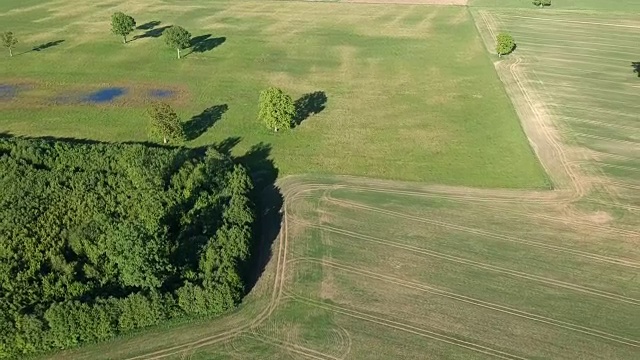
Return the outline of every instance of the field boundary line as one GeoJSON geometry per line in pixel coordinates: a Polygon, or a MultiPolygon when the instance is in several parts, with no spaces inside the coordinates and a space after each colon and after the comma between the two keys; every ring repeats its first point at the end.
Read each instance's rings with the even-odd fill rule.
{"type": "MultiPolygon", "coordinates": [[[[574,46],[564,45],[549,43],[538,43],[534,41],[530,41],[524,40],[526,41],[519,41],[518,44],[521,45],[531,45],[540,47],[535,50],[538,51],[542,48],[548,47],[552,48],[556,48],[576,50],[581,50],[598,52],[602,52],[604,51],[621,54],[628,55],[633,58],[634,54],[632,50],[627,52],[625,51],[612,50],[579,46],[574,46]]],[[[581,54],[579,56],[585,56],[587,55],[581,54]]],[[[597,45],[593,43],[589,43],[592,45],[597,45]]],[[[522,38],[518,38],[519,40],[522,38]]]]}
{"type": "Polygon", "coordinates": [[[597,34],[603,36],[594,36],[592,32],[581,30],[584,28],[576,27],[562,27],[552,28],[556,32],[552,32],[560,37],[545,38],[535,37],[536,31],[540,28],[540,24],[532,24],[530,25],[521,23],[517,21],[511,21],[507,20],[506,25],[512,30],[514,34],[524,34],[526,38],[530,34],[532,38],[539,39],[546,39],[553,41],[554,39],[566,41],[570,41],[569,37],[578,36],[585,39],[604,40],[611,40],[611,37],[616,37],[616,43],[619,44],[623,42],[631,44],[633,41],[633,36],[625,32],[608,32],[602,31],[597,34]]]}
{"type": "MultiPolygon", "coordinates": [[[[609,115],[620,116],[632,117],[637,118],[637,115],[632,114],[623,112],[613,111],[599,107],[595,107],[587,109],[590,112],[596,112],[609,115]]],[[[563,107],[571,109],[585,110],[585,108],[584,107],[574,106],[569,105],[565,106],[563,104],[563,107]]]]}
{"type": "MultiPolygon", "coordinates": [[[[611,68],[620,69],[620,65],[609,63],[611,62],[604,63],[600,63],[589,61],[585,61],[555,57],[548,57],[541,58],[532,54],[529,58],[532,59],[536,59],[540,64],[540,66],[545,66],[550,63],[564,63],[575,64],[588,65],[592,66],[596,69],[600,70],[606,67],[611,68]]],[[[574,69],[571,67],[554,66],[554,68],[569,69],[574,69]]],[[[624,73],[616,73],[621,75],[629,72],[627,71],[624,73]]],[[[527,62],[527,64],[536,64],[531,62],[527,62]]],[[[559,53],[555,53],[555,55],[559,55],[559,53]]]]}
{"type": "Polygon", "coordinates": [[[443,290],[417,282],[412,281],[381,274],[329,260],[323,260],[315,258],[305,257],[288,260],[291,262],[312,262],[344,271],[391,283],[397,285],[430,293],[458,301],[523,318],[570,330],[635,347],[640,347],[640,341],[638,341],[595,329],[539,315],[497,304],[481,300],[452,292],[443,290]]]}
{"type": "Polygon", "coordinates": [[[504,359],[515,360],[527,360],[521,357],[470,342],[446,335],[424,329],[408,324],[388,319],[335,305],[325,303],[290,293],[294,301],[297,301],[355,318],[371,322],[380,325],[432,339],[485,354],[504,359]]]}
{"type": "Polygon", "coordinates": [[[576,82],[580,82],[579,80],[586,82],[608,83],[625,86],[634,86],[629,83],[624,83],[625,80],[629,80],[624,76],[620,76],[619,80],[614,80],[593,78],[587,79],[583,76],[566,74],[554,72],[549,72],[548,69],[550,68],[554,69],[571,70],[571,67],[566,67],[544,64],[545,71],[543,72],[534,69],[530,70],[535,73],[538,78],[542,78],[546,77],[553,78],[563,78],[576,79],[576,82]]]}
{"type": "MultiPolygon", "coordinates": [[[[597,43],[589,41],[584,41],[574,40],[556,37],[551,38],[545,38],[545,44],[552,44],[558,46],[564,46],[559,44],[555,44],[558,42],[565,42],[573,44],[584,44],[616,48],[635,49],[635,47],[628,45],[617,45],[613,44],[597,43]]],[[[542,39],[529,32],[510,29],[510,33],[511,33],[519,40],[523,40],[527,44],[538,44],[534,41],[542,39]]],[[[605,51],[608,51],[604,49],[600,49],[590,48],[594,50],[605,51]]],[[[600,39],[605,40],[605,37],[600,39]]]]}
{"type": "MultiPolygon", "coordinates": [[[[386,194],[396,194],[408,196],[436,198],[445,199],[449,201],[461,202],[464,201],[474,202],[476,206],[488,209],[499,210],[508,213],[527,216],[565,224],[572,224],[599,230],[603,232],[613,233],[621,235],[640,236],[640,232],[597,225],[587,221],[583,221],[567,219],[560,219],[556,217],[529,212],[518,211],[497,206],[492,206],[485,204],[485,202],[506,203],[506,204],[517,203],[519,204],[525,201],[532,204],[557,204],[558,200],[552,198],[548,200],[532,199],[525,197],[500,199],[487,197],[488,198],[460,197],[434,194],[423,192],[396,190],[391,189],[387,190],[379,188],[356,186],[349,186],[348,189],[353,190],[369,192],[376,192],[386,194]]],[[[549,192],[550,195],[555,192],[549,192]]],[[[640,263],[637,264],[640,268],[640,263]]]]}
{"type": "Polygon", "coordinates": [[[500,234],[493,233],[478,229],[447,223],[441,221],[426,219],[393,211],[376,208],[347,201],[330,198],[329,200],[337,203],[341,203],[363,209],[410,220],[426,223],[469,233],[476,235],[485,236],[512,242],[524,244],[571,254],[578,256],[582,256],[589,259],[635,268],[640,268],[640,264],[629,260],[616,258],[600,255],[585,252],[537,242],[500,234]]]}
{"type": "MultiPolygon", "coordinates": [[[[585,38],[589,38],[605,40],[607,38],[603,36],[610,36],[609,39],[614,37],[621,41],[626,41],[631,42],[633,38],[625,29],[602,29],[598,33],[599,36],[593,36],[593,33],[588,31],[593,26],[580,24],[574,24],[567,26],[568,25],[563,23],[560,25],[552,24],[544,24],[549,33],[556,33],[560,35],[577,35],[585,38]]],[[[513,28],[526,33],[534,33],[534,29],[539,29],[541,25],[539,22],[534,22],[526,23],[521,20],[517,20],[510,18],[505,18],[503,14],[497,14],[504,21],[503,23],[511,28],[513,28]]]]}
{"type": "MultiPolygon", "coordinates": [[[[634,148],[640,149],[640,142],[631,141],[627,140],[617,139],[612,138],[604,137],[577,132],[574,132],[573,135],[576,136],[589,138],[597,140],[613,142],[632,146],[634,148]]],[[[640,171],[640,169],[635,169],[635,171],[640,171]]]]}
{"type": "Polygon", "coordinates": [[[637,26],[633,25],[616,24],[596,22],[590,22],[573,20],[561,19],[554,19],[546,18],[515,15],[501,14],[501,17],[512,18],[528,19],[544,21],[557,22],[564,24],[570,23],[573,24],[597,25],[604,26],[618,27],[627,28],[640,29],[640,25],[637,26]]]}
{"type": "MultiPolygon", "coordinates": [[[[636,92],[625,92],[614,90],[612,90],[598,89],[599,92],[603,92],[613,94],[623,95],[625,96],[636,97],[640,96],[640,93],[636,92]]],[[[570,84],[566,84],[550,81],[544,81],[544,84],[546,84],[563,88],[581,89],[582,87],[576,85],[570,84]]],[[[592,95],[582,95],[586,97],[590,97],[592,95]]],[[[606,98],[602,98],[600,99],[604,99],[606,98]]]]}
{"type": "Polygon", "coordinates": [[[371,187],[353,186],[349,186],[348,190],[362,191],[408,196],[443,199],[448,201],[457,202],[473,202],[480,206],[480,204],[487,202],[491,202],[503,204],[518,204],[524,201],[533,204],[557,204],[558,200],[555,196],[557,193],[553,191],[548,191],[549,199],[541,198],[532,198],[530,194],[523,196],[517,196],[517,194],[512,194],[515,196],[508,196],[482,197],[474,195],[449,195],[437,192],[423,192],[407,190],[400,190],[371,187]]]}
{"type": "Polygon", "coordinates": [[[579,118],[570,116],[558,115],[558,118],[568,122],[575,122],[584,123],[601,126],[607,128],[614,128],[627,130],[634,131],[640,131],[640,127],[627,126],[627,125],[612,124],[599,121],[584,119],[579,118]]]}
{"type": "MultiPolygon", "coordinates": [[[[634,60],[632,57],[627,59],[614,57],[602,56],[584,54],[580,54],[580,58],[581,57],[614,61],[626,62],[630,63],[634,60]]],[[[558,51],[547,50],[541,49],[528,49],[525,47],[519,47],[517,52],[523,52],[529,54],[534,54],[531,56],[536,56],[536,54],[558,54],[558,51]]]]}

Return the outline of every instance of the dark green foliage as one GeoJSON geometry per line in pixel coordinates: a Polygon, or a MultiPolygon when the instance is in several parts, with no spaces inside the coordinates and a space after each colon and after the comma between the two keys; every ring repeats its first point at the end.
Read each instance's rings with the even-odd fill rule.
{"type": "Polygon", "coordinates": [[[547,6],[551,6],[551,0],[533,0],[533,4],[542,8],[543,7],[547,6]]]}
{"type": "Polygon", "coordinates": [[[112,15],[111,23],[112,27],[111,31],[115,34],[123,37],[123,42],[125,45],[127,41],[126,37],[134,30],[136,26],[136,22],[134,18],[121,12],[117,12],[112,15]]]}
{"type": "Polygon", "coordinates": [[[165,145],[170,140],[176,142],[184,140],[185,138],[184,126],[176,113],[168,103],[162,102],[154,102],[148,110],[149,119],[150,117],[151,132],[155,135],[162,138],[165,145]]]}
{"type": "Polygon", "coordinates": [[[180,50],[188,48],[191,44],[191,34],[187,30],[182,27],[178,26],[172,26],[164,32],[165,43],[169,46],[177,50],[178,58],[179,60],[181,57],[180,50]]]}
{"type": "Polygon", "coordinates": [[[248,195],[252,190],[252,184],[244,168],[212,149],[196,149],[153,147],[136,144],[80,144],[58,141],[0,138],[0,293],[0,358],[20,356],[44,350],[71,347],[83,342],[104,340],[125,331],[155,324],[176,316],[215,315],[233,308],[242,297],[244,286],[240,273],[242,264],[247,260],[254,216],[248,195]]]}
{"type": "Polygon", "coordinates": [[[500,56],[511,53],[515,50],[516,45],[515,41],[512,36],[508,33],[499,33],[496,38],[496,53],[500,56]]]}
{"type": "Polygon", "coordinates": [[[258,117],[260,121],[264,122],[267,127],[277,132],[280,129],[290,129],[293,124],[294,117],[296,113],[296,109],[293,101],[291,97],[279,88],[271,87],[262,91],[261,92],[259,98],[259,112],[258,117]]]}

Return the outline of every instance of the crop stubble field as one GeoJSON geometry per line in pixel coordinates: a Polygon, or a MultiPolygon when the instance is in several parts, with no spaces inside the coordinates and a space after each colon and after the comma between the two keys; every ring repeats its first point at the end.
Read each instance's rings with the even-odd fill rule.
{"type": "Polygon", "coordinates": [[[594,358],[635,359],[640,349],[640,278],[640,230],[640,167],[639,128],[636,101],[640,81],[632,71],[634,36],[640,28],[640,17],[621,13],[546,9],[542,11],[477,6],[469,10],[487,47],[491,50],[493,34],[504,29],[513,33],[519,45],[515,54],[496,62],[496,68],[522,120],[524,129],[556,188],[552,191],[508,190],[485,190],[357,178],[312,175],[288,177],[280,181],[285,203],[280,236],[273,246],[271,260],[260,281],[239,310],[220,319],[156,329],[133,336],[60,354],[57,358],[198,359],[276,359],[291,358],[328,359],[554,358],[559,359],[594,358]]]}

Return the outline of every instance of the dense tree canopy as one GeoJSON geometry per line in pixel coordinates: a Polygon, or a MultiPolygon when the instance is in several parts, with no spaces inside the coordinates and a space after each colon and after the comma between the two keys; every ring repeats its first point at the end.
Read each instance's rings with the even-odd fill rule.
{"type": "Polygon", "coordinates": [[[19,357],[42,350],[70,347],[85,341],[103,340],[122,332],[158,323],[166,319],[180,316],[220,314],[238,304],[244,290],[239,270],[248,255],[254,217],[249,196],[252,184],[244,168],[212,149],[196,149],[153,147],[137,144],[81,144],[59,141],[7,138],[0,138],[0,282],[0,357],[19,357]]]}

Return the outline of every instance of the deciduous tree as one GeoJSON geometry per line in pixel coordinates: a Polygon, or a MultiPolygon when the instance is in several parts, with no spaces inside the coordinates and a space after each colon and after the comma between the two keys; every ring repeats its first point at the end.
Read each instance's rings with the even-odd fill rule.
{"type": "Polygon", "coordinates": [[[181,57],[180,50],[188,48],[191,44],[191,34],[185,29],[179,26],[172,26],[164,32],[164,38],[167,45],[171,47],[176,49],[178,54],[178,59],[182,58],[181,57]]]}
{"type": "Polygon", "coordinates": [[[183,140],[185,136],[184,133],[183,125],[178,116],[169,104],[162,102],[156,102],[158,103],[153,103],[148,112],[151,122],[152,133],[163,138],[163,143],[168,144],[169,140],[176,141],[183,140]]]}
{"type": "Polygon", "coordinates": [[[127,43],[127,35],[134,31],[136,26],[136,22],[134,18],[121,12],[117,12],[112,15],[111,23],[112,27],[111,31],[115,34],[123,37],[123,43],[127,43]]]}
{"type": "Polygon", "coordinates": [[[18,42],[18,41],[13,32],[5,32],[1,34],[0,39],[2,41],[2,45],[7,48],[9,49],[9,53],[12,58],[13,55],[12,50],[18,42]]]}
{"type": "Polygon", "coordinates": [[[496,53],[500,56],[511,53],[515,48],[516,44],[513,38],[510,34],[506,33],[499,33],[496,38],[496,53]]]}
{"type": "Polygon", "coordinates": [[[533,0],[533,4],[542,8],[543,7],[547,6],[551,6],[551,0],[533,0]]]}
{"type": "Polygon", "coordinates": [[[291,129],[293,120],[296,113],[296,109],[293,101],[291,97],[280,89],[275,87],[271,87],[260,92],[259,103],[259,111],[258,118],[270,129],[277,131],[280,129],[291,129]]]}

